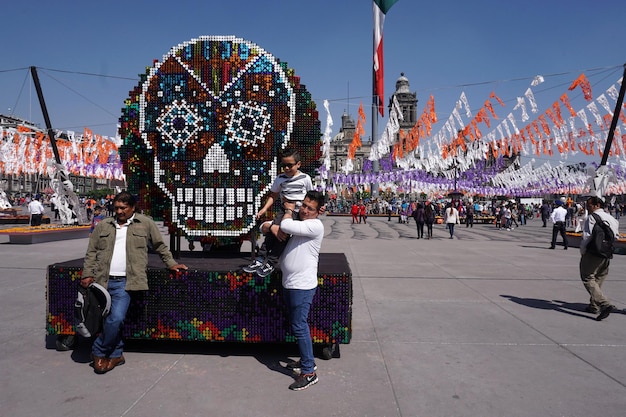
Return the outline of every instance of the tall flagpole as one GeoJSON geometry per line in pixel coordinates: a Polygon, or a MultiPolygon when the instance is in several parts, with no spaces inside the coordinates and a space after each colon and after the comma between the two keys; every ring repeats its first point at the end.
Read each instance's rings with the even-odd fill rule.
{"type": "MultiPolygon", "coordinates": [[[[372,56],[374,60],[372,67],[372,80],[373,86],[372,93],[372,146],[376,146],[378,141],[378,131],[377,127],[378,117],[378,112],[384,117],[384,110],[382,101],[384,100],[384,69],[383,46],[383,29],[385,16],[388,11],[398,0],[373,0],[373,17],[374,22],[373,45],[372,56]]],[[[379,169],[379,163],[376,159],[372,164],[373,170],[376,178],[371,186],[371,196],[378,196],[378,184],[377,180],[379,169]]]]}
{"type": "MultiPolygon", "coordinates": [[[[378,114],[378,97],[376,87],[376,76],[373,64],[372,66],[372,83],[373,87],[372,100],[371,134],[372,139],[371,142],[371,147],[375,147],[378,140],[377,130],[378,114]]],[[[374,182],[370,184],[370,194],[372,198],[376,198],[379,196],[378,189],[379,185],[377,180],[379,169],[379,162],[376,158],[372,163],[372,167],[374,174],[374,182]]],[[[376,49],[375,40],[373,40],[374,46],[374,54],[376,49]]]]}
{"type": "MultiPolygon", "coordinates": [[[[372,35],[372,42],[373,46],[372,51],[372,102],[371,115],[372,113],[371,122],[371,149],[377,145],[378,137],[377,131],[378,117],[378,95],[376,79],[376,70],[374,66],[374,58],[377,54],[376,31],[375,26],[372,35]]],[[[379,185],[377,180],[379,171],[379,162],[376,158],[372,163],[372,167],[374,175],[373,177],[373,181],[370,185],[370,194],[372,198],[376,198],[379,196],[378,189],[379,185]]],[[[374,19],[374,25],[376,24],[374,19]]]]}

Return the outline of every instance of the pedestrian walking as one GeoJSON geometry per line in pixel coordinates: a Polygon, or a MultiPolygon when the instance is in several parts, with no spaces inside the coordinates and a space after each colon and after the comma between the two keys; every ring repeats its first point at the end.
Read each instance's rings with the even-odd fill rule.
{"type": "Polygon", "coordinates": [[[619,230],[619,222],[612,216],[603,210],[603,203],[601,199],[595,196],[589,198],[586,203],[586,208],[590,214],[584,222],[582,238],[580,246],[581,257],[579,266],[580,276],[585,288],[590,295],[590,302],[586,309],[587,312],[595,314],[599,313],[596,320],[600,321],[606,318],[615,310],[615,306],[611,304],[602,291],[602,285],[608,275],[611,258],[604,256],[592,250],[591,245],[594,227],[599,220],[608,225],[613,233],[614,237],[618,236],[619,230]]]}
{"type": "Polygon", "coordinates": [[[453,239],[454,235],[454,226],[459,223],[459,214],[457,209],[453,207],[451,203],[448,203],[445,212],[444,217],[444,221],[449,231],[450,237],[448,238],[453,239]]]}
{"type": "Polygon", "coordinates": [[[416,223],[417,231],[417,239],[423,238],[424,236],[425,214],[425,210],[421,203],[417,203],[415,210],[411,213],[416,223]]]}
{"type": "Polygon", "coordinates": [[[557,207],[553,211],[550,217],[553,224],[552,237],[550,249],[555,249],[557,237],[558,234],[560,234],[563,240],[564,249],[567,250],[568,248],[568,242],[566,232],[566,223],[567,210],[563,206],[564,202],[560,200],[556,200],[555,203],[557,207]]]}

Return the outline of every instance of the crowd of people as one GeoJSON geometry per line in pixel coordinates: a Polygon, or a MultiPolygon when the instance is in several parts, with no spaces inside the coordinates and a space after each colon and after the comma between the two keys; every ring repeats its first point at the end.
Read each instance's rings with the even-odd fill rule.
{"type": "MultiPolygon", "coordinates": [[[[59,210],[52,200],[52,195],[43,193],[34,193],[32,194],[26,194],[19,196],[7,194],[7,198],[10,204],[14,207],[21,207],[28,211],[32,218],[31,225],[36,226],[41,225],[43,216],[49,211],[52,220],[60,220],[59,210]]],[[[91,196],[83,196],[79,198],[80,205],[79,210],[84,213],[86,221],[91,223],[96,214],[97,207],[100,215],[109,217],[114,215],[113,202],[113,196],[103,197],[97,199],[91,196]]]]}
{"type": "MultiPolygon", "coordinates": [[[[556,199],[553,203],[545,200],[541,203],[522,203],[511,200],[473,201],[459,199],[450,201],[438,200],[409,201],[399,198],[383,199],[378,198],[369,200],[358,199],[352,202],[342,202],[335,199],[329,201],[327,205],[327,213],[344,214],[351,214],[353,223],[366,223],[367,215],[386,215],[390,221],[393,216],[400,223],[408,223],[415,211],[428,205],[435,218],[444,218],[446,209],[451,204],[457,210],[460,222],[472,228],[476,219],[487,220],[494,224],[496,228],[510,231],[516,228],[527,224],[529,220],[540,219],[543,223],[543,227],[547,227],[551,215],[558,202],[566,212],[564,223],[565,228],[580,232],[585,209],[584,202],[577,202],[570,198],[563,200],[556,199]]],[[[626,205],[619,202],[606,203],[605,211],[617,219],[626,214],[626,205]]],[[[417,218],[422,218],[420,213],[417,218]]]]}

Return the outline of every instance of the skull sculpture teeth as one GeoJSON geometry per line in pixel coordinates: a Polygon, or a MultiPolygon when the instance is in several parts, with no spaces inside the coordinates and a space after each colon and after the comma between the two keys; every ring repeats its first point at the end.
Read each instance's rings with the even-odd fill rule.
{"type": "Polygon", "coordinates": [[[139,128],[143,142],[154,155],[154,181],[172,202],[172,222],[191,236],[237,236],[249,232],[255,225],[255,213],[259,210],[263,198],[277,174],[277,154],[289,143],[295,117],[295,95],[281,64],[271,55],[253,43],[231,36],[206,36],[184,43],[173,48],[151,69],[142,85],[139,100],[139,128]]]}

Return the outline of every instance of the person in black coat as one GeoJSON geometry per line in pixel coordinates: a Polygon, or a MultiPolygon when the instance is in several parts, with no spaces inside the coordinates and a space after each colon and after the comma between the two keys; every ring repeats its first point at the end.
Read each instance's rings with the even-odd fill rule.
{"type": "Polygon", "coordinates": [[[412,216],[416,222],[417,230],[417,239],[423,238],[424,233],[425,215],[424,208],[421,203],[417,203],[415,210],[412,212],[412,216]]]}

